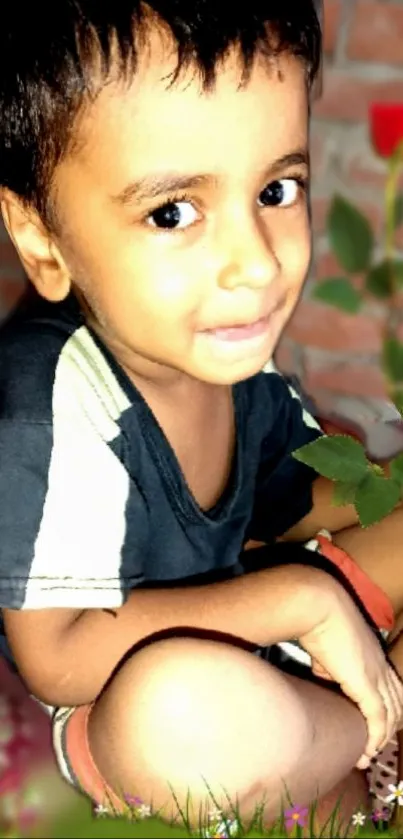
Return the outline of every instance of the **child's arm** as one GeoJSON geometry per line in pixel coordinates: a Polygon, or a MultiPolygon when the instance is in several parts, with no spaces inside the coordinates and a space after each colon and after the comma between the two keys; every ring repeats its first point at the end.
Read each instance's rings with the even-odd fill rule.
{"type": "Polygon", "coordinates": [[[378,641],[343,588],[333,579],[317,569],[295,565],[269,569],[210,586],[159,590],[135,589],[114,616],[100,609],[81,611],[61,609],[20,611],[4,610],[4,622],[9,643],[18,667],[30,690],[39,698],[51,705],[74,705],[87,703],[94,700],[121,659],[135,644],[148,636],[170,628],[191,627],[237,635],[256,645],[267,645],[291,638],[298,638],[310,654],[321,663],[343,690],[358,706],[366,719],[369,733],[365,756],[370,757],[394,734],[402,714],[403,688],[384,656],[378,641]]]}
{"type": "Polygon", "coordinates": [[[95,609],[77,610],[62,608],[31,610],[3,610],[3,616],[7,638],[17,665],[30,690],[46,703],[54,705],[75,705],[93,701],[124,654],[144,638],[174,627],[189,627],[232,634],[244,639],[254,645],[268,645],[303,634],[323,618],[334,596],[334,580],[315,568],[293,565],[264,570],[226,581],[203,586],[133,589],[125,604],[113,610],[95,609]]]}
{"type": "Polygon", "coordinates": [[[339,507],[332,505],[332,499],[335,483],[321,476],[314,481],[312,488],[312,497],[313,503],[311,511],[283,535],[279,541],[291,541],[304,542],[312,538],[323,528],[332,534],[360,523],[354,505],[339,507]]]}

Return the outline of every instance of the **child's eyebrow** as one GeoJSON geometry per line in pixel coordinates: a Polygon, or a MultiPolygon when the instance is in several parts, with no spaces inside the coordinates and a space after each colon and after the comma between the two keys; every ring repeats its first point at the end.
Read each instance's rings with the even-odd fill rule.
{"type": "MultiPolygon", "coordinates": [[[[158,196],[199,187],[217,186],[219,179],[217,175],[199,174],[195,175],[168,172],[155,175],[145,176],[129,183],[122,191],[111,197],[112,202],[121,206],[125,206],[156,198],[158,196]]],[[[309,169],[309,149],[299,149],[285,155],[274,161],[269,168],[269,176],[273,176],[282,169],[294,165],[306,165],[309,169]]]]}
{"type": "Polygon", "coordinates": [[[112,201],[117,204],[124,206],[135,202],[140,203],[143,201],[152,199],[158,196],[202,186],[210,186],[217,183],[217,177],[212,175],[183,175],[173,172],[169,172],[156,175],[146,176],[130,183],[119,193],[112,197],[112,201]]]}

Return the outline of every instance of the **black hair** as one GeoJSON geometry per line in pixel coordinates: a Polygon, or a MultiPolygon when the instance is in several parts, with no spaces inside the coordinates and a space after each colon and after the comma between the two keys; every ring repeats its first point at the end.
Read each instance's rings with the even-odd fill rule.
{"type": "Polygon", "coordinates": [[[77,118],[89,96],[96,94],[113,71],[131,79],[136,71],[138,56],[147,44],[147,38],[153,23],[168,32],[176,45],[178,60],[174,81],[183,69],[192,66],[198,71],[207,90],[213,84],[219,64],[233,47],[237,46],[242,62],[243,76],[247,75],[258,51],[273,57],[286,51],[300,58],[306,67],[307,83],[311,86],[317,74],[321,56],[321,31],[313,0],[196,0],[90,0],[24,0],[8,0],[1,14],[0,47],[0,186],[10,189],[28,205],[35,207],[45,221],[49,216],[49,200],[54,169],[74,144],[77,118]]]}

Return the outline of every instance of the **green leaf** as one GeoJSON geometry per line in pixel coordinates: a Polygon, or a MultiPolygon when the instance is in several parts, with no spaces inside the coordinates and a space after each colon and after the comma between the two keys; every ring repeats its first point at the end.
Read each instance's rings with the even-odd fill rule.
{"type": "Polygon", "coordinates": [[[345,199],[337,195],[332,202],[327,222],[329,240],[340,265],[349,273],[355,273],[366,271],[369,267],[374,244],[374,238],[368,219],[355,207],[345,199]]]}
{"type": "Polygon", "coordinates": [[[382,355],[382,361],[384,370],[389,380],[394,383],[398,383],[403,381],[403,344],[396,338],[393,336],[384,340],[382,355]]]}
{"type": "Polygon", "coordinates": [[[403,222],[403,191],[397,195],[396,199],[395,210],[395,226],[397,230],[403,222]]]}
{"type": "Polygon", "coordinates": [[[358,484],[367,474],[369,464],[366,457],[364,449],[360,443],[345,435],[334,435],[321,437],[296,451],[292,454],[296,459],[312,467],[320,474],[331,480],[339,481],[346,483],[358,484]]]}
{"type": "Polygon", "coordinates": [[[390,475],[391,479],[395,481],[399,486],[401,491],[403,488],[403,453],[401,453],[390,462],[390,475]]]}
{"type": "Polygon", "coordinates": [[[394,260],[392,263],[392,268],[395,281],[397,287],[402,288],[403,286],[403,261],[399,260],[394,260]]]}
{"type": "Polygon", "coordinates": [[[347,278],[329,278],[316,285],[313,294],[313,298],[333,306],[351,314],[355,314],[359,311],[362,300],[360,293],[355,289],[347,278]]]}
{"type": "Polygon", "coordinates": [[[366,289],[377,298],[382,299],[386,299],[393,291],[394,282],[398,288],[403,287],[403,262],[396,260],[391,261],[385,260],[371,268],[366,277],[366,289]]]}
{"type": "Polygon", "coordinates": [[[399,412],[403,417],[403,391],[401,390],[397,390],[391,394],[391,399],[394,404],[399,412]]]}
{"type": "Polygon", "coordinates": [[[343,481],[337,481],[334,486],[334,489],[332,499],[332,504],[337,507],[344,506],[354,503],[356,494],[357,487],[357,483],[350,483],[343,481]]]}
{"type": "Polygon", "coordinates": [[[400,498],[400,491],[398,486],[394,480],[369,472],[357,489],[355,501],[355,505],[359,518],[362,527],[367,527],[380,521],[390,513],[396,506],[400,498]]]}

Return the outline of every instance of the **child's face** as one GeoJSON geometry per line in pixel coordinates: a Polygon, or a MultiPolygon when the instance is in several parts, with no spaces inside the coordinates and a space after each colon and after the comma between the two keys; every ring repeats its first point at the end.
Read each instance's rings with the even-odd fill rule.
{"type": "Polygon", "coordinates": [[[154,45],[152,65],[144,63],[130,90],[114,85],[106,86],[80,125],[82,148],[64,161],[56,172],[55,189],[63,233],[57,242],[75,283],[91,310],[89,320],[130,374],[168,382],[182,374],[214,384],[231,384],[255,374],[271,356],[276,343],[298,299],[310,260],[310,234],[306,193],[297,181],[308,179],[308,107],[304,68],[296,59],[284,55],[272,69],[258,61],[247,87],[239,89],[239,69],[235,58],[226,63],[212,92],[202,94],[200,83],[191,75],[169,89],[166,78],[173,65],[163,59],[156,61],[154,45]]]}

